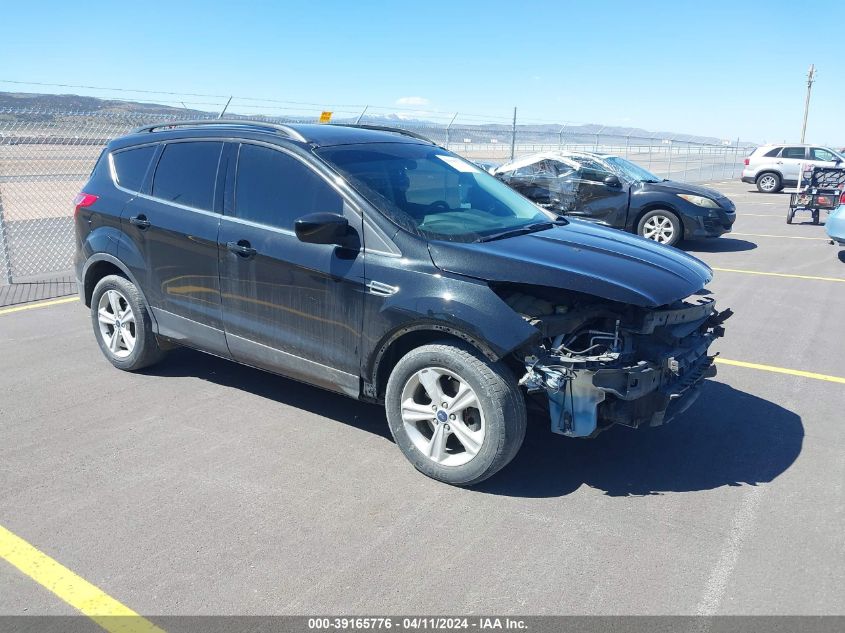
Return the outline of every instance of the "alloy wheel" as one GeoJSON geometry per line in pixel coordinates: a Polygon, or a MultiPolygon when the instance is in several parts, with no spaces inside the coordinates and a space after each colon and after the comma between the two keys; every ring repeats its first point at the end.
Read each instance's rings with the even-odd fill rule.
{"type": "Polygon", "coordinates": [[[406,383],[401,394],[401,414],[404,428],[414,445],[423,455],[442,466],[459,466],[467,463],[477,455],[483,445],[486,430],[483,412],[477,394],[465,380],[454,372],[443,368],[431,367],[415,372],[406,383]]]}
{"type": "Polygon", "coordinates": [[[136,340],[137,326],[132,308],[125,297],[118,291],[109,288],[99,299],[97,313],[100,335],[110,353],[117,358],[126,358],[131,354],[135,346],[136,340]]]}
{"type": "Polygon", "coordinates": [[[765,175],[760,178],[759,183],[760,189],[768,193],[774,191],[777,186],[777,181],[775,177],[771,175],[765,175]]]}
{"type": "Polygon", "coordinates": [[[643,225],[643,237],[650,239],[662,244],[670,243],[675,235],[675,229],[671,219],[663,215],[656,215],[649,218],[643,225]]]}

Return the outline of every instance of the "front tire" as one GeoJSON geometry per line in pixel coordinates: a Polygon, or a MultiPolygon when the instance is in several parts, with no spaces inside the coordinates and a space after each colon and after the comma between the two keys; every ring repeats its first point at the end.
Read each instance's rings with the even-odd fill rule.
{"type": "Polygon", "coordinates": [[[385,402],[387,417],[391,432],[399,448],[416,469],[430,477],[452,485],[467,486],[479,483],[499,471],[513,459],[523,442],[526,428],[526,412],[524,398],[510,370],[501,362],[491,363],[468,345],[445,342],[426,345],[413,350],[400,359],[388,379],[385,402]]]}
{"type": "Polygon", "coordinates": [[[758,176],[756,180],[756,185],[759,192],[764,193],[776,193],[782,189],[782,182],[781,178],[777,173],[767,172],[758,176]]]}
{"type": "Polygon", "coordinates": [[[136,371],[152,365],[161,360],[165,354],[158,344],[144,298],[134,284],[125,278],[117,275],[109,275],[100,280],[93,292],[91,302],[91,315],[94,332],[103,354],[115,367],[127,371],[136,371]]]}
{"type": "Polygon", "coordinates": [[[679,218],[673,212],[662,209],[655,209],[644,214],[638,223],[637,230],[638,235],[665,245],[672,246],[676,245],[681,239],[683,234],[683,229],[679,218]]]}

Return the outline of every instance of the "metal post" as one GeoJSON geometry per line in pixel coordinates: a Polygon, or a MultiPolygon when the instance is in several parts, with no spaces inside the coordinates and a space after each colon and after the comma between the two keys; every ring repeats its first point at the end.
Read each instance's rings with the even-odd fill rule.
{"type": "Polygon", "coordinates": [[[11,286],[12,280],[11,261],[8,242],[7,231],[3,209],[2,194],[0,190],[0,261],[3,269],[5,282],[11,286]]]}
{"type": "Polygon", "coordinates": [[[358,125],[362,119],[368,109],[369,105],[365,105],[365,106],[361,113],[357,118],[354,125],[358,125]]]}
{"type": "Polygon", "coordinates": [[[738,159],[738,154],[740,139],[738,136],[736,143],[734,153],[734,159],[733,164],[731,170],[731,179],[735,178],[735,173],[737,165],[738,159]]]}
{"type": "Polygon", "coordinates": [[[672,141],[670,138],[668,146],[668,169],[666,178],[671,180],[672,155],[672,141]]]}
{"type": "Polygon", "coordinates": [[[516,130],[517,111],[517,107],[514,107],[513,121],[512,128],[512,132],[511,153],[510,158],[512,161],[515,157],[516,130]]]}
{"type": "Polygon", "coordinates": [[[803,123],[801,135],[801,143],[805,143],[805,134],[806,130],[812,85],[815,79],[815,66],[811,64],[808,72],[807,81],[807,89],[804,112],[803,123]]]}
{"type": "Polygon", "coordinates": [[[449,149],[450,142],[451,128],[454,122],[458,115],[457,111],[452,118],[446,129],[446,149],[449,149]]]}
{"type": "Polygon", "coordinates": [[[629,155],[630,134],[626,136],[625,154],[625,158],[628,159],[629,155]]]}

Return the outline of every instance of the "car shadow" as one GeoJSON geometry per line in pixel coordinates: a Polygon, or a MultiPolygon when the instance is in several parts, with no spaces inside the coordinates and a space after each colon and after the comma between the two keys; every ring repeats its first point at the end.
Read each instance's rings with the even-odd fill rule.
{"type": "Polygon", "coordinates": [[[573,439],[551,434],[546,421],[536,420],[531,424],[523,447],[513,462],[497,476],[477,488],[491,494],[526,497],[553,497],[569,494],[585,484],[610,496],[637,496],[709,490],[723,486],[754,485],[771,481],[788,469],[800,453],[804,435],[803,425],[798,415],[767,400],[735,389],[723,383],[708,381],[697,401],[678,419],[662,427],[633,430],[618,426],[591,440],[573,439]]]}
{"type": "Polygon", "coordinates": [[[683,250],[689,252],[713,253],[724,252],[738,252],[754,250],[759,246],[756,243],[741,239],[721,237],[713,239],[690,241],[683,242],[679,247],[683,250]]]}
{"type": "MultiPolygon", "coordinates": [[[[637,496],[712,489],[720,487],[769,482],[788,469],[801,451],[804,433],[800,416],[773,403],[718,382],[707,381],[698,400],[679,419],[663,427],[634,430],[618,426],[591,440],[568,438],[550,432],[548,418],[534,415],[529,421],[525,442],[513,462],[492,478],[473,489],[488,494],[525,497],[551,497],[567,495],[585,484],[613,496],[637,496]]],[[[393,442],[382,407],[357,401],[263,371],[184,348],[172,351],[166,360],[142,373],[164,377],[190,376],[243,391],[355,427],[393,442]]]]}
{"type": "Polygon", "coordinates": [[[180,377],[189,376],[242,391],[349,425],[393,441],[387,423],[383,407],[359,401],[280,376],[186,348],[179,348],[170,352],[164,361],[141,372],[148,375],[166,377],[180,377]]]}

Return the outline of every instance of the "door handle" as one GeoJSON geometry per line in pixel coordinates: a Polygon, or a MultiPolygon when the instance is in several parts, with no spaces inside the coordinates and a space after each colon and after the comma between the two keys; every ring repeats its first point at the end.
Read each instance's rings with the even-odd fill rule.
{"type": "Polygon", "coordinates": [[[257,253],[256,249],[251,247],[250,243],[244,239],[237,242],[227,242],[227,249],[239,256],[245,258],[249,258],[253,256],[257,253]]]}
{"type": "Polygon", "coordinates": [[[130,217],[130,223],[135,226],[142,230],[148,228],[151,224],[144,214],[139,214],[141,215],[130,217]]]}
{"type": "Polygon", "coordinates": [[[783,164],[783,161],[777,161],[776,164],[781,165],[783,164]]]}

